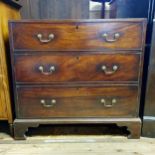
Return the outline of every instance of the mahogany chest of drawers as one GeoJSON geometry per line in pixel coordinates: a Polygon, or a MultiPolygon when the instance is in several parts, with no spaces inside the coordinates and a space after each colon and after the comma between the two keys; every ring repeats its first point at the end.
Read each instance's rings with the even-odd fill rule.
{"type": "Polygon", "coordinates": [[[141,89],[145,39],[146,23],[145,19],[116,19],[112,20],[72,20],[50,21],[29,21],[25,20],[9,22],[10,34],[11,56],[15,103],[16,111],[16,118],[14,122],[14,131],[15,139],[25,139],[24,133],[29,127],[36,127],[40,124],[91,124],[113,123],[119,126],[126,126],[130,132],[129,138],[139,138],[141,129],[141,121],[139,117],[139,110],[141,89]]]}

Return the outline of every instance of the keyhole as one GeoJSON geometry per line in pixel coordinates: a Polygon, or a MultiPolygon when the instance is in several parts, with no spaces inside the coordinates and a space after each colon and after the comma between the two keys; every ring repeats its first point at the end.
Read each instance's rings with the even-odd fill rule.
{"type": "Polygon", "coordinates": [[[77,55],[76,59],[79,60],[79,57],[77,55]]]}
{"type": "Polygon", "coordinates": [[[79,29],[79,27],[80,26],[76,25],[76,29],[79,29]]]}

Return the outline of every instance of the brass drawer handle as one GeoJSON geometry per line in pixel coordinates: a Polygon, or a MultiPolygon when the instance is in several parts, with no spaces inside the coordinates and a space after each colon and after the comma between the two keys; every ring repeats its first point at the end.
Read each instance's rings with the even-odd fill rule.
{"type": "Polygon", "coordinates": [[[54,34],[50,34],[48,35],[48,39],[43,39],[43,35],[41,34],[37,34],[37,37],[41,43],[48,43],[54,39],[55,38],[54,34]]]}
{"type": "Polygon", "coordinates": [[[104,33],[102,36],[105,40],[105,41],[110,43],[115,42],[120,38],[120,33],[115,33],[111,38],[111,35],[110,37],[108,33],[104,33]]]}
{"type": "Polygon", "coordinates": [[[111,75],[115,73],[118,69],[119,67],[117,65],[113,65],[112,70],[108,70],[106,65],[103,65],[101,68],[103,72],[107,75],[111,75]]]}
{"type": "Polygon", "coordinates": [[[52,66],[50,67],[48,72],[43,71],[45,70],[43,66],[39,66],[38,69],[43,75],[50,75],[56,70],[55,67],[56,66],[52,66]]]}
{"type": "Polygon", "coordinates": [[[114,104],[118,102],[117,101],[116,99],[112,99],[111,102],[107,102],[105,99],[101,99],[101,103],[107,108],[109,108],[113,107],[114,104]]]}
{"type": "Polygon", "coordinates": [[[43,99],[41,99],[40,102],[41,103],[43,107],[47,108],[51,108],[52,107],[56,104],[56,100],[54,99],[50,100],[50,102],[48,102],[43,99]]]}

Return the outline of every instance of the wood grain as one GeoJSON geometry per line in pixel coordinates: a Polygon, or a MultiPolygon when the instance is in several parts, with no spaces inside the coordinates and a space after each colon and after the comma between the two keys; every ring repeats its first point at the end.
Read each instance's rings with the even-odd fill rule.
{"type": "Polygon", "coordinates": [[[137,99],[137,87],[105,87],[95,88],[91,87],[85,88],[87,87],[77,88],[51,88],[41,87],[37,88],[33,87],[28,88],[24,87],[24,88],[20,87],[22,88],[18,88],[18,103],[17,118],[38,118],[61,117],[113,117],[123,117],[127,116],[129,117],[137,115],[137,108],[138,104],[137,99]],[[46,104],[50,104],[53,99],[57,102],[53,106],[48,108],[43,106],[41,103],[41,100],[45,100],[46,104]],[[106,107],[100,100],[104,99],[106,103],[111,105],[113,99],[117,99],[116,103],[112,104],[112,107],[106,107]]]}
{"type": "Polygon", "coordinates": [[[89,0],[18,0],[18,3],[22,5],[23,6],[21,10],[21,15],[23,19],[85,19],[89,18],[89,0]]]}
{"type": "Polygon", "coordinates": [[[129,140],[125,138],[127,137],[121,136],[108,136],[96,135],[98,136],[90,135],[67,135],[55,136],[51,135],[45,136],[41,135],[37,136],[29,136],[26,141],[15,141],[7,135],[3,133],[1,134],[3,138],[0,142],[2,144],[0,148],[1,154],[2,155],[15,155],[13,154],[20,155],[22,151],[22,155],[35,155],[33,154],[42,155],[51,155],[51,151],[53,155],[79,155],[77,154],[84,155],[135,155],[133,154],[142,155],[154,155],[155,149],[155,139],[151,138],[143,138],[136,140],[129,140]],[[135,148],[136,145],[136,150],[135,148]]]}
{"type": "Polygon", "coordinates": [[[49,21],[48,20],[40,21],[34,20],[10,21],[10,37],[12,61],[12,69],[14,77],[14,81],[16,109],[16,119],[14,122],[15,139],[25,139],[25,131],[30,127],[37,127],[41,124],[79,124],[114,123],[120,126],[126,127],[131,133],[129,138],[139,138],[141,131],[141,121],[139,117],[139,110],[142,68],[144,55],[144,46],[146,23],[145,19],[117,19],[112,20],[61,20],[49,21]],[[109,75],[104,75],[105,71],[101,73],[101,69],[104,64],[106,66],[106,70],[110,71],[114,65],[118,65],[118,70],[109,75]],[[54,70],[49,77],[50,66],[54,66],[54,70]],[[120,33],[120,37],[116,38],[116,33],[120,33]],[[53,38],[49,39],[49,34],[53,34],[53,38]],[[104,33],[108,34],[105,39],[104,33]],[[37,36],[38,33],[42,35],[37,36]]]}
{"type": "Polygon", "coordinates": [[[139,76],[139,70],[141,55],[139,54],[87,54],[83,55],[77,54],[71,55],[65,54],[67,55],[53,55],[46,54],[42,55],[27,55],[21,56],[15,55],[15,66],[16,82],[22,83],[26,82],[27,83],[39,83],[62,82],[72,82],[70,83],[77,82],[96,82],[113,81],[117,82],[122,83],[122,81],[127,82],[138,82],[139,76]],[[50,67],[53,66],[55,67],[55,71],[48,75],[44,75],[39,69],[39,66],[43,66],[44,73],[50,73],[50,67]],[[118,67],[118,71],[117,69],[115,73],[113,69],[114,65],[118,67]],[[102,70],[102,66],[107,66],[106,71],[102,70]],[[105,74],[108,72],[113,72],[110,74],[105,74]]]}
{"type": "Polygon", "coordinates": [[[7,61],[8,55],[8,38],[9,34],[8,29],[8,20],[11,19],[19,19],[20,17],[18,10],[6,4],[1,1],[0,2],[0,11],[1,9],[0,18],[0,119],[4,120],[8,120],[9,123],[12,123],[12,115],[11,106],[9,85],[8,78],[8,72],[7,61]]]}
{"type": "Polygon", "coordinates": [[[120,127],[127,127],[128,132],[129,130],[128,138],[139,138],[140,136],[141,130],[141,120],[138,118],[97,118],[93,117],[95,118],[60,118],[42,119],[15,119],[14,123],[15,137],[16,140],[22,140],[26,139],[25,132],[26,131],[27,131],[29,127],[38,127],[40,123],[41,124],[78,124],[86,124],[86,125],[94,123],[92,124],[115,124],[120,127]]]}
{"type": "Polygon", "coordinates": [[[119,49],[126,50],[142,50],[143,26],[142,22],[132,22],[127,20],[125,21],[119,22],[115,20],[107,22],[100,20],[100,22],[89,22],[83,21],[79,22],[70,20],[70,22],[66,22],[60,21],[57,23],[53,21],[43,22],[39,22],[35,23],[35,21],[31,22],[12,22],[12,34],[14,37],[12,38],[14,43],[13,45],[15,50],[31,50],[44,51],[48,50],[53,51],[63,51],[92,50],[102,50],[106,49],[121,50],[119,49]],[[41,43],[37,37],[37,34],[43,34],[43,39],[48,39],[49,34],[54,34],[55,38],[48,43],[41,43]],[[120,38],[115,41],[115,42],[108,43],[102,35],[105,33],[109,34],[108,35],[107,39],[113,39],[115,33],[120,33],[120,38]]]}

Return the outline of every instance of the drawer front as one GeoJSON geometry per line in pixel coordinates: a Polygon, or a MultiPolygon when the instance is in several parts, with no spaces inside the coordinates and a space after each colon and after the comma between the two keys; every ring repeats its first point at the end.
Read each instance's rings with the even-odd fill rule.
{"type": "Polygon", "coordinates": [[[119,82],[124,81],[138,81],[139,76],[140,56],[142,55],[136,54],[98,54],[94,55],[37,55],[15,56],[15,66],[16,82],[38,83],[67,82],[92,82],[115,81],[119,82]]]}
{"type": "Polygon", "coordinates": [[[48,50],[53,51],[64,51],[91,50],[116,49],[120,50],[121,49],[125,50],[126,49],[132,50],[135,49],[137,50],[142,49],[143,29],[143,22],[129,22],[125,21],[119,22],[112,21],[106,22],[80,22],[75,22],[48,22],[50,23],[42,22],[35,23],[31,22],[18,22],[12,23],[12,30],[11,30],[13,37],[13,48],[16,50],[31,50],[44,51],[48,50]]]}
{"type": "Polygon", "coordinates": [[[138,115],[137,108],[138,110],[138,101],[137,97],[138,95],[138,91],[136,86],[128,87],[110,87],[106,87],[91,88],[93,87],[82,88],[84,87],[75,88],[69,87],[71,88],[57,88],[59,87],[51,88],[47,88],[43,87],[41,88],[37,87],[33,88],[29,87],[21,88],[20,87],[17,89],[18,99],[18,103],[17,112],[18,118],[38,118],[61,117],[116,117],[132,117],[138,115]]]}

